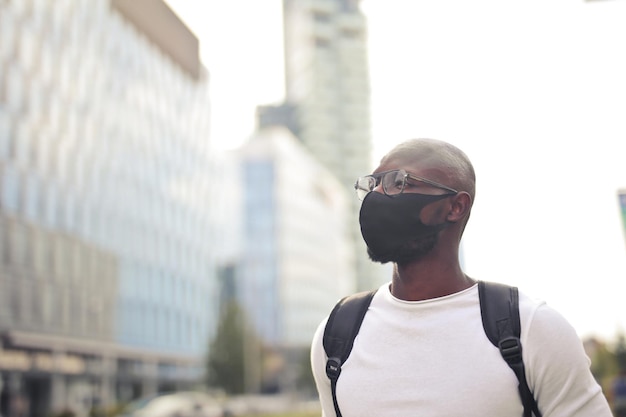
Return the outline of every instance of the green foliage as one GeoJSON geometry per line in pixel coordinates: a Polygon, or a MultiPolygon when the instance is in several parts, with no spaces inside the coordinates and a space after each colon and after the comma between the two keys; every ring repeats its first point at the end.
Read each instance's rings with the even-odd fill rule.
{"type": "Polygon", "coordinates": [[[240,394],[246,392],[246,346],[258,344],[258,338],[248,324],[244,312],[235,301],[231,301],[225,307],[221,315],[216,334],[210,346],[207,362],[207,386],[223,389],[227,394],[240,394]]]}
{"type": "Polygon", "coordinates": [[[610,403],[612,403],[612,385],[618,375],[622,374],[626,374],[626,336],[622,333],[617,335],[616,343],[612,349],[605,343],[600,341],[596,341],[595,348],[591,357],[591,369],[592,373],[601,386],[610,403]]]}
{"type": "Polygon", "coordinates": [[[626,337],[623,333],[618,335],[616,347],[615,352],[616,361],[619,372],[626,375],[626,337]]]}
{"type": "Polygon", "coordinates": [[[89,417],[113,417],[121,415],[126,407],[126,404],[121,403],[119,404],[113,405],[106,407],[95,407],[91,409],[89,413],[89,417]]]}
{"type": "Polygon", "coordinates": [[[248,416],[240,416],[242,417],[319,417],[321,413],[320,411],[315,411],[317,412],[294,412],[290,413],[272,414],[264,414],[260,415],[256,414],[253,416],[252,415],[248,416]]]}
{"type": "Polygon", "coordinates": [[[75,417],[76,415],[73,411],[68,409],[65,409],[51,415],[51,417],[75,417]]]}
{"type": "Polygon", "coordinates": [[[592,358],[591,369],[592,373],[597,380],[602,383],[609,378],[612,378],[617,372],[617,366],[615,356],[612,351],[607,348],[606,344],[602,343],[598,345],[592,358]]]}
{"type": "Polygon", "coordinates": [[[317,393],[317,391],[311,367],[310,356],[310,348],[300,358],[298,369],[298,375],[297,382],[298,390],[303,393],[313,396],[317,393]]]}

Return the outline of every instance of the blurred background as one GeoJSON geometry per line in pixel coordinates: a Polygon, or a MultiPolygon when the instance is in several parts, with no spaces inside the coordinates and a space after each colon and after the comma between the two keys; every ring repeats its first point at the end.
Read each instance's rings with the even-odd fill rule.
{"type": "Polygon", "coordinates": [[[165,393],[178,392],[177,402],[193,405],[195,415],[279,413],[319,414],[308,359],[311,336],[337,300],[353,291],[378,287],[390,279],[390,268],[369,262],[358,229],[359,202],[351,189],[356,177],[371,172],[390,147],[412,137],[443,139],[462,148],[474,163],[478,178],[477,200],[462,245],[462,264],[471,277],[513,284],[557,309],[571,322],[585,344],[595,375],[612,401],[611,386],[621,367],[626,370],[626,245],[626,123],[625,0],[436,1],[360,0],[0,0],[0,414],[5,417],[151,415],[150,399],[165,393]]]}

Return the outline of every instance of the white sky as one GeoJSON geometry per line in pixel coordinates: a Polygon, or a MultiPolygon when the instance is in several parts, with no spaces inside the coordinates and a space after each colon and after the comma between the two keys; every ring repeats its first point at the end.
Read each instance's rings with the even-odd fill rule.
{"type": "MultiPolygon", "coordinates": [[[[376,161],[395,144],[412,137],[428,137],[450,141],[466,151],[475,166],[478,178],[478,195],[464,241],[466,271],[474,278],[517,284],[524,292],[543,299],[566,316],[581,336],[612,337],[618,330],[626,331],[626,248],[616,194],[626,183],[626,0],[585,1],[581,0],[364,0],[363,9],[368,16],[374,150],[376,161]]],[[[254,129],[254,110],[258,104],[279,103],[284,98],[281,0],[167,0],[200,39],[202,58],[211,75],[213,141],[223,148],[234,148],[246,140],[254,129]]]]}

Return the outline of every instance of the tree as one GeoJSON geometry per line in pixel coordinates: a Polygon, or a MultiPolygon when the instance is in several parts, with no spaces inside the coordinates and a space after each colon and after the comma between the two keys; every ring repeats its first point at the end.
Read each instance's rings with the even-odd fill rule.
{"type": "Polygon", "coordinates": [[[259,346],[259,339],[249,324],[243,311],[236,301],[232,300],[223,309],[215,336],[210,345],[207,361],[207,384],[211,387],[221,388],[229,394],[240,394],[246,392],[250,385],[249,379],[251,374],[250,369],[245,368],[253,365],[246,358],[250,346],[259,346]]]}
{"type": "Polygon", "coordinates": [[[311,352],[309,347],[300,357],[297,382],[298,390],[305,395],[312,397],[315,397],[317,394],[317,390],[314,379],[311,366],[311,352]]]}
{"type": "Polygon", "coordinates": [[[591,360],[591,371],[595,378],[606,391],[613,377],[615,376],[617,367],[614,353],[608,348],[605,342],[601,341],[595,341],[596,345],[593,354],[590,358],[591,360]]]}
{"type": "Polygon", "coordinates": [[[621,373],[626,374],[626,335],[623,333],[619,333],[617,337],[617,342],[615,350],[615,354],[618,370],[621,373]]]}

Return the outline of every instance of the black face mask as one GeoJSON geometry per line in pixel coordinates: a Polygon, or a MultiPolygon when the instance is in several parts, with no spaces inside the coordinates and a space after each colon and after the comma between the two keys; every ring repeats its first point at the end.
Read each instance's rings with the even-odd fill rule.
{"type": "Polygon", "coordinates": [[[431,195],[412,193],[404,193],[392,196],[376,192],[371,192],[364,198],[360,212],[360,223],[362,235],[368,247],[368,251],[372,260],[383,263],[390,262],[399,262],[418,256],[423,252],[432,249],[436,242],[436,234],[448,225],[448,222],[435,225],[425,225],[420,219],[420,214],[423,208],[429,204],[450,196],[450,194],[436,195],[431,195]]]}

